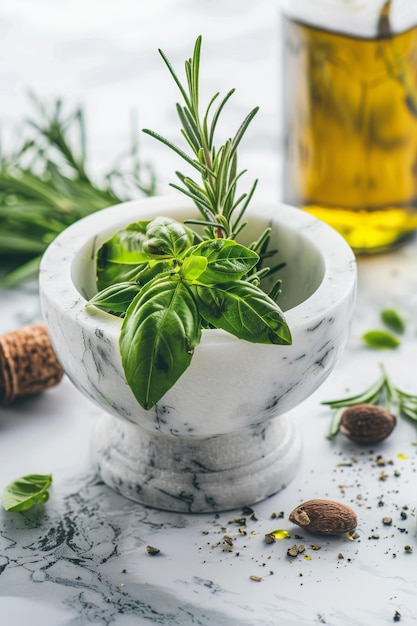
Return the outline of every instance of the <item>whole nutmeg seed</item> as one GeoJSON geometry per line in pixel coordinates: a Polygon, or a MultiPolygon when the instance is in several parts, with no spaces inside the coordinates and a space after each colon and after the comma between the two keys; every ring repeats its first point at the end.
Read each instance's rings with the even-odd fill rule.
{"type": "Polygon", "coordinates": [[[314,499],[303,503],[294,509],[289,516],[289,520],[297,525],[314,533],[325,535],[338,535],[353,531],[357,525],[357,517],[354,511],[349,506],[335,501],[322,499],[314,499]]]}
{"type": "Polygon", "coordinates": [[[369,404],[358,404],[345,409],[342,415],[340,425],[340,431],[351,440],[358,443],[369,444],[377,443],[383,440],[389,436],[396,425],[397,419],[394,415],[382,407],[369,404]]]}

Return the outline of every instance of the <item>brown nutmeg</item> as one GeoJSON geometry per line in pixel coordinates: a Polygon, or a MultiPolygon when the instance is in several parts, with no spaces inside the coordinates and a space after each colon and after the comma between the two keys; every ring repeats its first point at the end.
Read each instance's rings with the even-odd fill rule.
{"type": "Polygon", "coordinates": [[[353,531],[357,525],[357,517],[354,511],[348,505],[330,500],[318,499],[314,499],[303,503],[294,509],[289,516],[289,520],[301,527],[308,530],[313,533],[325,535],[338,535],[353,531]]]}
{"type": "Polygon", "coordinates": [[[370,404],[360,404],[349,407],[343,412],[340,425],[340,431],[351,440],[357,443],[370,444],[378,443],[388,437],[391,433],[395,426],[397,421],[396,416],[384,408],[370,404]]]}

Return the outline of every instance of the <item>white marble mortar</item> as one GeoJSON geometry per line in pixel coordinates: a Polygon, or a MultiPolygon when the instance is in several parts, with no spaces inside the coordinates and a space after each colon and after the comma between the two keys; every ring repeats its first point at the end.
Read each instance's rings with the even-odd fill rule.
{"type": "Polygon", "coordinates": [[[183,197],[167,196],[135,201],[104,210],[80,220],[57,237],[43,256],[40,273],[40,289],[43,312],[55,351],[67,374],[77,388],[106,411],[97,426],[93,441],[94,458],[105,482],[120,493],[134,500],[153,506],[170,510],[197,512],[228,509],[255,503],[282,489],[295,474],[301,449],[300,436],[293,424],[284,414],[307,398],[329,375],[346,343],[355,300],[356,270],[354,255],[343,239],[328,226],[298,209],[279,204],[252,207],[242,242],[254,240],[269,224],[273,230],[271,247],[279,249],[276,261],[286,261],[286,266],[282,272],[283,292],[279,302],[285,313],[293,338],[292,346],[259,345],[239,340],[221,330],[205,330],[190,367],[174,386],[151,411],[146,411],[138,404],[125,380],[118,345],[121,321],[98,310],[93,313],[84,306],[96,289],[94,257],[98,247],[117,230],[134,221],[163,215],[182,220],[196,215],[196,210],[183,197]]]}

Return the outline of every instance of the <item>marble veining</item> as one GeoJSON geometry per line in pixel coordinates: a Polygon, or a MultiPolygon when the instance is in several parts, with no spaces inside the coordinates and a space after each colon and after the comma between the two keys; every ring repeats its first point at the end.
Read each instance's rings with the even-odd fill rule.
{"type": "MultiPolygon", "coordinates": [[[[146,581],[146,569],[140,575],[140,558],[134,572],[116,564],[121,556],[141,549],[146,556],[145,539],[138,536],[134,530],[129,542],[120,543],[127,529],[142,525],[151,533],[184,528],[187,524],[181,516],[161,517],[150,510],[126,507],[124,500],[107,491],[94,475],[78,476],[78,491],[64,490],[61,494],[61,501],[51,503],[46,514],[41,511],[5,518],[0,535],[1,548],[9,556],[3,556],[0,569],[0,584],[24,585],[28,582],[36,584],[41,598],[56,605],[65,594],[64,604],[73,617],[69,623],[93,623],[105,626],[115,623],[119,616],[133,616],[137,623],[168,623],[180,626],[187,624],[226,624],[228,618],[207,607],[200,609],[187,602],[179,609],[174,594],[146,581]],[[113,520],[103,518],[104,508],[113,520]],[[17,547],[24,536],[23,547],[17,547]]],[[[210,581],[201,581],[197,585],[210,586],[210,581]]],[[[219,587],[217,593],[228,593],[219,587]]],[[[240,623],[232,619],[231,623],[240,623]]]]}
{"type": "Polygon", "coordinates": [[[276,418],[265,423],[248,427],[248,432],[241,430],[231,434],[190,440],[182,437],[171,437],[150,432],[105,415],[98,423],[93,441],[93,453],[101,475],[107,484],[126,497],[168,510],[191,512],[220,510],[257,502],[270,496],[289,484],[298,469],[301,445],[300,436],[290,421],[284,418],[276,418]]]}
{"type": "MultiPolygon", "coordinates": [[[[295,479],[294,490],[286,490],[253,508],[247,506],[222,514],[191,515],[161,511],[132,502],[110,490],[95,474],[72,472],[70,477],[55,484],[48,504],[23,514],[0,513],[0,608],[3,592],[16,590],[23,602],[34,597],[49,611],[61,611],[61,620],[46,622],[48,626],[86,624],[109,626],[130,623],[216,626],[229,624],[274,626],[313,623],[339,626],[390,623],[396,609],[412,623],[417,589],[415,577],[409,575],[413,567],[413,555],[404,554],[404,544],[413,542],[415,535],[415,513],[410,507],[404,520],[399,513],[407,502],[406,493],[412,487],[415,462],[401,465],[402,481],[391,488],[372,490],[380,471],[363,455],[356,468],[337,466],[335,460],[348,458],[356,451],[353,446],[343,446],[331,454],[315,460],[316,476],[304,459],[301,475],[295,479]],[[344,485],[347,493],[355,497],[358,479],[364,482],[362,492],[366,506],[360,509],[359,540],[350,541],[343,537],[331,538],[310,536],[288,522],[288,513],[296,502],[298,492],[321,495],[325,478],[318,486],[317,476],[325,476],[327,472],[344,485]],[[393,526],[377,539],[369,540],[381,515],[390,513],[393,517],[393,526]],[[288,529],[294,536],[271,545],[264,542],[264,534],[276,528],[288,529]],[[305,554],[294,560],[286,556],[287,549],[295,543],[305,545],[305,554]],[[153,557],[147,553],[146,545],[158,548],[161,552],[153,557]],[[362,587],[371,580],[378,584],[369,585],[365,600],[362,587]],[[249,576],[259,576],[262,582],[252,581],[249,576]]],[[[311,401],[306,410],[311,410],[315,403],[311,401]]]]}

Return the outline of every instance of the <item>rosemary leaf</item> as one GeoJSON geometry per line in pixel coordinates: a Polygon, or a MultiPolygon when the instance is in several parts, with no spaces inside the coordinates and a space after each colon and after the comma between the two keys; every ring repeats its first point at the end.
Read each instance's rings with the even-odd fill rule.
{"type": "Polygon", "coordinates": [[[400,411],[402,415],[412,420],[417,422],[417,410],[405,404],[400,404],[400,411]]]}
{"type": "Polygon", "coordinates": [[[334,412],[330,423],[329,431],[327,437],[329,439],[333,439],[338,433],[339,432],[342,415],[345,409],[345,407],[341,408],[340,408],[334,412]]]}
{"type": "Polygon", "coordinates": [[[378,379],[378,380],[362,393],[340,399],[322,402],[323,405],[327,405],[334,409],[351,406],[364,403],[371,403],[371,400],[378,398],[384,387],[385,383],[385,375],[384,375],[378,379]]]}

